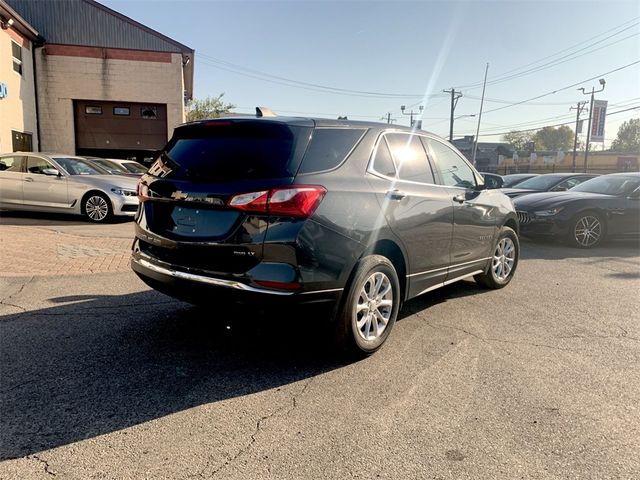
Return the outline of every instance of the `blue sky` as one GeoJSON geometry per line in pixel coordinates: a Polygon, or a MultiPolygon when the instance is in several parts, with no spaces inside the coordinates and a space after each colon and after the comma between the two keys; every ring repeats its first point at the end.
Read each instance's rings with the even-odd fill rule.
{"type": "MultiPolygon", "coordinates": [[[[401,114],[399,106],[424,105],[423,128],[448,136],[449,100],[440,91],[455,86],[465,95],[459,100],[455,116],[478,114],[485,64],[489,62],[489,78],[503,81],[488,85],[481,129],[482,140],[497,140],[500,132],[571,121],[576,112],[569,112],[570,105],[587,98],[575,88],[597,86],[597,80],[582,81],[640,60],[640,1],[489,1],[350,2],[308,1],[102,0],[104,4],[195,49],[196,53],[195,97],[225,93],[225,100],[238,106],[236,110],[251,113],[256,105],[268,106],[277,113],[333,117],[346,114],[350,119],[377,120],[390,111],[400,124],[408,124],[408,117],[401,114]],[[264,77],[264,73],[290,80],[346,90],[392,94],[388,97],[350,92],[332,93],[317,87],[301,88],[271,77],[264,77]],[[520,102],[576,83],[580,85],[511,107],[503,101],[520,102]],[[545,68],[507,79],[504,74],[514,75],[540,66],[545,68]]],[[[606,90],[596,97],[610,101],[609,113],[640,105],[640,63],[606,76],[606,90]]],[[[640,116],[638,108],[608,118],[606,139],[614,139],[620,122],[640,116]]],[[[475,133],[477,117],[456,120],[455,136],[475,133]]]]}

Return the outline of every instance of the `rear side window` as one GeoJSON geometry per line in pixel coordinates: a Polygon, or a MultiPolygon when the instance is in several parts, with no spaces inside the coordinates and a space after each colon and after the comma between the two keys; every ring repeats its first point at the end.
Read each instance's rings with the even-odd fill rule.
{"type": "Polygon", "coordinates": [[[23,168],[23,161],[24,157],[17,156],[15,157],[6,157],[0,158],[0,171],[4,171],[21,172],[23,168]]]}
{"type": "Polygon", "coordinates": [[[374,170],[379,173],[386,176],[391,177],[396,177],[396,169],[387,143],[384,137],[380,140],[375,154],[374,163],[374,170]]]}
{"type": "Polygon", "coordinates": [[[312,138],[306,153],[301,167],[299,173],[306,173],[319,172],[333,169],[342,163],[350,152],[362,137],[365,132],[365,129],[327,128],[316,128],[312,134],[312,138]]]}
{"type": "Polygon", "coordinates": [[[439,170],[444,185],[448,186],[466,188],[474,188],[476,185],[476,180],[473,171],[463,158],[452,149],[441,142],[431,139],[425,139],[431,150],[436,165],[439,170]]]}
{"type": "Polygon", "coordinates": [[[397,177],[401,180],[431,184],[435,183],[434,177],[424,148],[420,140],[419,136],[404,134],[386,134],[385,137],[388,143],[393,159],[398,170],[397,177]]]}
{"type": "Polygon", "coordinates": [[[292,177],[300,165],[300,161],[308,140],[310,129],[281,123],[212,121],[204,124],[178,128],[160,158],[148,172],[152,175],[180,179],[211,181],[224,181],[292,177]]]}

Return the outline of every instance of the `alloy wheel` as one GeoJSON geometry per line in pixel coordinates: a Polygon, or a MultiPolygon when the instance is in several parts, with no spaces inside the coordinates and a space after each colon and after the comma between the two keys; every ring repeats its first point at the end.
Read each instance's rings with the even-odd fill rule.
{"type": "Polygon", "coordinates": [[[506,236],[499,241],[494,253],[492,261],[492,271],[496,279],[502,281],[506,280],[512,272],[515,261],[516,249],[513,240],[506,236]]]}
{"type": "Polygon", "coordinates": [[[95,195],[88,198],[85,204],[85,210],[87,215],[91,220],[96,221],[100,221],[104,220],[107,216],[109,211],[109,207],[106,200],[101,196],[95,195]]]}
{"type": "Polygon", "coordinates": [[[581,218],[577,221],[574,230],[574,237],[576,242],[583,247],[589,247],[595,245],[599,240],[602,234],[602,226],[600,221],[597,217],[588,215],[581,218]]]}
{"type": "Polygon", "coordinates": [[[359,294],[356,309],[356,324],[358,333],[360,337],[367,341],[375,340],[381,336],[389,323],[393,308],[393,291],[391,282],[387,276],[381,272],[375,272],[366,280],[359,294]]]}

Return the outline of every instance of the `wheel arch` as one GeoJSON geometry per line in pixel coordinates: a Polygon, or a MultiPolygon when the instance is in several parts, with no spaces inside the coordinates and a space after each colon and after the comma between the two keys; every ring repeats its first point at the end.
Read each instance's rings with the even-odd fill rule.
{"type": "Polygon", "coordinates": [[[407,291],[407,279],[408,263],[405,254],[400,246],[394,241],[390,239],[379,239],[365,250],[362,257],[369,255],[381,255],[388,259],[394,266],[398,275],[401,291],[401,298],[405,300],[407,291]]]}
{"type": "Polygon", "coordinates": [[[82,215],[86,215],[85,208],[85,203],[88,197],[92,195],[97,193],[103,195],[106,199],[110,206],[112,213],[114,209],[113,204],[109,195],[104,191],[97,188],[92,188],[83,193],[80,202],[80,212],[82,215]]]}

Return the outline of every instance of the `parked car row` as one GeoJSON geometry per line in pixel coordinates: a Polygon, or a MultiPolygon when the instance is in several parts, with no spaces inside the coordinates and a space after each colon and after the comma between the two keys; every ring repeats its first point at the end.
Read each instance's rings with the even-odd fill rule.
{"type": "Polygon", "coordinates": [[[550,237],[568,241],[573,246],[581,248],[591,248],[597,246],[606,238],[640,237],[640,173],[622,173],[599,176],[595,174],[580,173],[518,174],[502,176],[483,172],[486,183],[499,190],[514,200],[514,205],[517,210],[521,235],[533,237],[550,237]]]}
{"type": "Polygon", "coordinates": [[[141,166],[130,166],[131,161],[99,159],[59,154],[50,154],[27,152],[0,155],[0,209],[64,213],[83,215],[92,222],[104,222],[115,216],[134,216],[139,203],[136,191],[138,179],[146,169],[141,166]]]}

